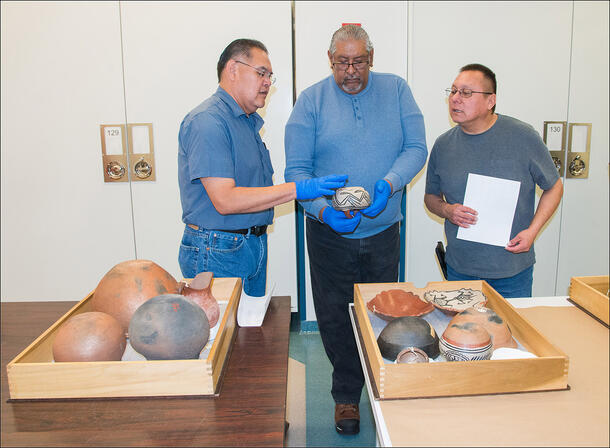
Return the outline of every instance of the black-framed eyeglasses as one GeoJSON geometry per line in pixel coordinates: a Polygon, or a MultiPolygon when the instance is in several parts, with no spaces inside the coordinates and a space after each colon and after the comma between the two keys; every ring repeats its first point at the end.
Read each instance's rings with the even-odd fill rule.
{"type": "Polygon", "coordinates": [[[244,65],[250,67],[256,71],[260,78],[266,78],[271,82],[269,83],[274,84],[277,78],[276,77],[273,72],[270,72],[264,69],[260,69],[251,65],[246,63],[239,60],[234,61],[244,65]]]}
{"type": "Polygon", "coordinates": [[[333,68],[339,71],[347,71],[350,65],[351,66],[352,66],[354,70],[359,71],[366,69],[369,65],[369,61],[368,59],[364,61],[355,61],[350,63],[346,62],[336,62],[332,63],[333,68]]]}
{"type": "Polygon", "coordinates": [[[449,97],[453,96],[458,93],[459,93],[462,98],[469,98],[471,97],[473,93],[488,94],[492,94],[495,92],[490,92],[474,91],[470,89],[469,89],[468,89],[447,88],[446,90],[445,88],[446,95],[449,97]]]}

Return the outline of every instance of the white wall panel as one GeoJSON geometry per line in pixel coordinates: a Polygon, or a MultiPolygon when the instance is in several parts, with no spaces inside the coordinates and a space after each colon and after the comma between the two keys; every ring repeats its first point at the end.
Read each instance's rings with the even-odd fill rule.
{"type": "MultiPolygon", "coordinates": [[[[177,174],[178,131],[181,121],[188,112],[216,91],[218,85],[216,65],[222,51],[232,40],[245,37],[259,40],[267,46],[273,69],[279,79],[272,88],[265,108],[259,111],[265,122],[261,134],[269,149],[275,173],[274,183],[282,183],[285,161],[283,144],[284,128],[292,106],[291,2],[228,2],[121,2],[125,67],[126,102],[128,122],[152,122],[154,131],[156,182],[133,182],[133,200],[136,242],[138,257],[155,261],[177,278],[182,278],[178,263],[178,250],[183,231],[177,174]]],[[[268,286],[276,282],[275,294],[292,296],[296,305],[296,269],[294,227],[294,205],[290,203],[276,207],[275,221],[269,232],[268,286]]]]}
{"type": "Polygon", "coordinates": [[[105,273],[117,262],[134,257],[134,247],[128,183],[104,184],[103,179],[99,124],[123,123],[125,118],[123,96],[118,2],[2,2],[2,90],[1,94],[2,108],[2,231],[2,300],[79,300],[94,288],[105,273]]]}
{"type": "MultiPolygon", "coordinates": [[[[481,63],[491,68],[496,74],[498,84],[496,112],[517,118],[530,124],[542,135],[544,121],[566,121],[570,60],[571,4],[567,2],[414,2],[412,9],[412,89],[424,115],[429,151],[437,138],[453,125],[449,116],[444,89],[450,87],[460,68],[469,63],[481,63]]],[[[422,287],[428,282],[441,280],[441,274],[434,255],[436,241],[445,241],[442,220],[428,212],[423,202],[425,187],[425,168],[417,181],[411,183],[408,200],[407,279],[422,287]]],[[[554,295],[559,237],[559,208],[535,243],[537,258],[534,274],[534,295],[554,295]]]]}
{"type": "Polygon", "coordinates": [[[571,77],[570,84],[569,117],[568,121],[572,123],[592,123],[591,141],[588,179],[569,178],[565,182],[564,204],[562,218],[557,287],[556,295],[567,295],[571,276],[608,275],[609,269],[609,157],[608,104],[609,31],[609,2],[575,2],[571,77]]]}

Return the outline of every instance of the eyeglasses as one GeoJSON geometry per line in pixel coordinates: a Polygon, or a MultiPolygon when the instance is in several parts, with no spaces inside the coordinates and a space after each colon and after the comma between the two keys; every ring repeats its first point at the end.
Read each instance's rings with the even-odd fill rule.
{"type": "Polygon", "coordinates": [[[493,92],[487,92],[475,91],[468,89],[447,88],[446,90],[445,88],[446,95],[449,97],[453,96],[458,93],[459,93],[462,98],[469,98],[471,97],[473,93],[488,94],[493,94],[493,92]]]}
{"type": "Polygon", "coordinates": [[[266,78],[271,82],[269,83],[274,84],[277,78],[276,77],[273,73],[268,71],[264,69],[260,69],[244,62],[237,60],[234,61],[252,68],[256,71],[260,78],[266,78]]]}
{"type": "Polygon", "coordinates": [[[333,68],[337,70],[343,71],[347,71],[350,65],[351,66],[352,66],[355,71],[359,71],[363,70],[367,67],[369,66],[369,61],[368,59],[364,61],[356,61],[351,63],[345,62],[336,62],[332,63],[333,68]]]}

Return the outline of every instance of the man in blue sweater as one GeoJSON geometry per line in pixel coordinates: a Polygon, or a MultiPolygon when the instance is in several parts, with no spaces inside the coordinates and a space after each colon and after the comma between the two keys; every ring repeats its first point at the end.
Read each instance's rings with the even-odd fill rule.
{"type": "Polygon", "coordinates": [[[348,173],[348,186],[363,186],[374,200],[369,207],[350,216],[334,209],[328,197],[299,201],[306,211],[307,240],[313,297],[319,329],[326,352],[333,366],[332,393],[335,403],[335,428],[341,434],[359,433],[359,403],[364,381],[347,307],[353,300],[354,283],[398,281],[400,204],[402,190],[423,167],[427,157],[423,117],[405,80],[392,74],[370,72],[373,61],[373,47],[365,30],[355,25],[345,25],[333,34],[328,54],[333,74],[301,92],[286,126],[285,139],[286,163],[285,178],[287,182],[304,180],[337,172],[348,173]]]}

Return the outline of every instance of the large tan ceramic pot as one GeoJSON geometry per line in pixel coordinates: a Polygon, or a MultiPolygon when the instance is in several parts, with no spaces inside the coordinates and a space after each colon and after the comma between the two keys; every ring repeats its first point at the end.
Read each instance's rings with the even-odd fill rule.
{"type": "Polygon", "coordinates": [[[518,346],[516,342],[513,338],[509,327],[505,321],[496,313],[492,309],[481,306],[477,306],[468,308],[455,316],[450,323],[455,323],[472,322],[480,325],[487,330],[491,337],[494,350],[501,347],[515,348],[518,346]]]}
{"type": "Polygon", "coordinates": [[[165,294],[150,299],[140,306],[134,314],[129,325],[129,337],[132,348],[149,360],[172,359],[196,359],[208,340],[210,328],[206,315],[202,308],[182,295],[172,294],[165,294]]]}
{"type": "Polygon", "coordinates": [[[102,312],[86,312],[74,316],[67,320],[58,330],[52,346],[53,358],[57,362],[102,361],[120,361],[126,347],[126,341],[125,334],[121,325],[114,317],[102,312]]]}
{"type": "Polygon", "coordinates": [[[173,294],[178,292],[178,284],[174,277],[157,264],[149,260],[130,260],[115,265],[100,281],[90,302],[93,310],[107,313],[115,317],[127,332],[130,320],[137,308],[150,298],[166,293],[173,294]]]}

